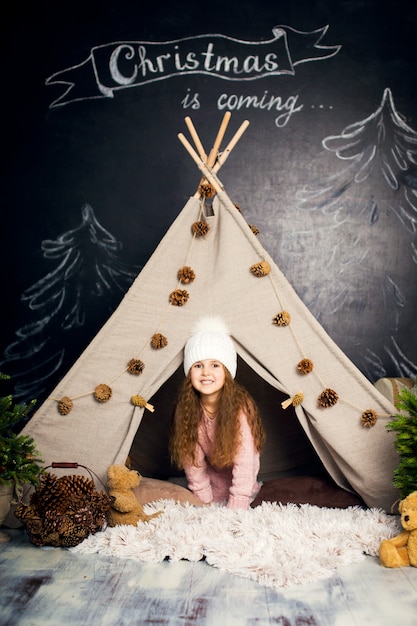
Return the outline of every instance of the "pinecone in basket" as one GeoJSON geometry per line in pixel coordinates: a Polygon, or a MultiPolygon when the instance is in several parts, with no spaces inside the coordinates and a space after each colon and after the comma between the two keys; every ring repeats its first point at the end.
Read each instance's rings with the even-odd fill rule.
{"type": "Polygon", "coordinates": [[[111,506],[112,498],[106,493],[97,491],[93,480],[79,475],[68,475],[58,478],[54,475],[46,473],[41,478],[38,489],[31,495],[29,504],[21,503],[16,509],[15,515],[26,527],[30,541],[36,545],[46,545],[71,547],[76,545],[102,528],[107,520],[107,513],[111,506]]]}

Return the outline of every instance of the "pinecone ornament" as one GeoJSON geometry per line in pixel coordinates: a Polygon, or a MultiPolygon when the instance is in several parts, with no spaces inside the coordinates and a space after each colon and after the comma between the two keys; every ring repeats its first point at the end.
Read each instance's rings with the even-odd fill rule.
{"type": "Polygon", "coordinates": [[[284,310],[277,313],[272,320],[274,325],[282,327],[284,327],[289,325],[291,321],[291,318],[290,314],[286,311],[284,310]]]}
{"type": "Polygon", "coordinates": [[[145,367],[145,364],[139,359],[132,359],[128,362],[127,369],[129,373],[137,376],[142,374],[143,371],[145,367]]]}
{"type": "Polygon", "coordinates": [[[156,333],[152,336],[151,340],[151,344],[152,348],[157,349],[161,349],[167,346],[168,345],[168,341],[166,337],[162,334],[160,333],[156,333]]]}
{"type": "Polygon", "coordinates": [[[205,221],[197,221],[192,224],[192,232],[196,237],[200,237],[204,236],[209,233],[210,227],[205,221]]]}
{"type": "Polygon", "coordinates": [[[271,269],[269,263],[264,260],[260,262],[252,265],[250,269],[251,273],[255,275],[257,277],[261,277],[269,274],[271,269]]]}
{"type": "Polygon", "coordinates": [[[333,389],[327,388],[318,396],[318,406],[324,408],[328,408],[336,404],[338,400],[338,394],[333,389]]]}
{"type": "Polygon", "coordinates": [[[58,410],[61,415],[66,415],[71,411],[73,407],[73,403],[71,399],[69,397],[65,396],[63,397],[62,397],[58,404],[58,410]]]}
{"type": "Polygon", "coordinates": [[[303,358],[297,365],[297,369],[301,374],[305,375],[309,373],[313,370],[314,364],[313,366],[313,361],[307,358],[303,358]]]}
{"type": "Polygon", "coordinates": [[[178,272],[178,279],[184,284],[189,284],[189,283],[194,281],[196,276],[195,272],[192,268],[188,266],[183,266],[178,272]]]}
{"type": "Polygon", "coordinates": [[[210,198],[214,196],[216,192],[214,187],[207,180],[203,178],[200,183],[198,189],[199,194],[205,198],[210,198]]]}
{"type": "Polygon", "coordinates": [[[108,401],[112,396],[112,390],[108,385],[104,384],[100,384],[95,388],[94,395],[95,399],[99,402],[103,403],[108,401]]]}
{"type": "Polygon", "coordinates": [[[367,409],[362,413],[361,418],[362,425],[367,428],[370,428],[376,424],[378,417],[377,418],[377,413],[372,409],[367,409]]]}
{"type": "Polygon", "coordinates": [[[171,305],[176,306],[182,306],[188,301],[189,297],[189,293],[185,290],[178,289],[170,293],[169,300],[171,305]]]}

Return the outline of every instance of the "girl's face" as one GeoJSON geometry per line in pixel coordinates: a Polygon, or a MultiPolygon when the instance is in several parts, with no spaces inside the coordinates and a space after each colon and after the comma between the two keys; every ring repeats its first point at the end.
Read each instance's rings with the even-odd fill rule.
{"type": "Polygon", "coordinates": [[[205,396],[211,396],[220,392],[225,382],[225,369],[221,362],[211,359],[204,359],[193,364],[190,370],[190,376],[192,385],[196,391],[205,396]]]}

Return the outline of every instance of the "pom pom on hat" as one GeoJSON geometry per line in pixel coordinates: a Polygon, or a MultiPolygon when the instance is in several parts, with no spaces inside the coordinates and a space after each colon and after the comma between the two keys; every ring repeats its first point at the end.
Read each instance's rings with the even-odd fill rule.
{"type": "Polygon", "coordinates": [[[184,354],[184,369],[186,376],[192,365],[198,361],[209,359],[213,359],[222,363],[228,370],[233,378],[236,376],[237,364],[237,356],[235,347],[227,327],[222,318],[214,316],[208,316],[199,319],[192,328],[192,335],[185,345],[184,354]]]}

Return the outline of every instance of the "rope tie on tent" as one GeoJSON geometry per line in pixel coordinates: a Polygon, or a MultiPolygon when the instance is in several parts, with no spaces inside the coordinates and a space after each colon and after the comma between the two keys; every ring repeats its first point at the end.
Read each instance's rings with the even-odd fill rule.
{"type": "Polygon", "coordinates": [[[142,396],[138,395],[135,395],[131,397],[131,401],[134,406],[146,408],[151,412],[154,412],[155,409],[154,409],[153,405],[149,404],[142,396]]]}
{"type": "Polygon", "coordinates": [[[283,409],[287,409],[291,405],[295,407],[300,405],[304,399],[304,395],[302,391],[300,391],[290,398],[280,403],[283,409]]]}

